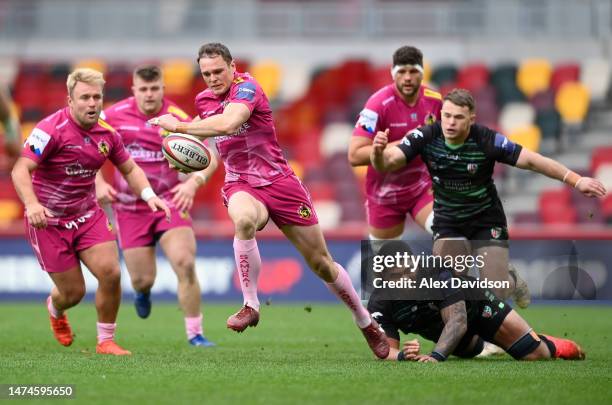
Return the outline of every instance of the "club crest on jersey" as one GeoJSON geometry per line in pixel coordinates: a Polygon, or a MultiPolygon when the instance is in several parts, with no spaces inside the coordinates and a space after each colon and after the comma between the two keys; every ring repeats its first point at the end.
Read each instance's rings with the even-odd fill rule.
{"type": "Polygon", "coordinates": [[[417,113],[411,113],[410,117],[412,121],[417,121],[418,117],[417,113]]]}
{"type": "Polygon", "coordinates": [[[490,306],[486,305],[482,313],[482,317],[485,318],[490,318],[492,315],[492,310],[490,306]]]}
{"type": "Polygon", "coordinates": [[[436,116],[432,113],[431,112],[426,115],[424,122],[426,125],[430,125],[434,124],[437,120],[436,116]]]}
{"type": "Polygon", "coordinates": [[[298,212],[297,210],[299,216],[304,219],[308,219],[310,218],[312,214],[311,210],[307,205],[303,204],[298,208],[298,212]]]}
{"type": "Polygon", "coordinates": [[[475,163],[468,163],[467,166],[467,170],[471,175],[475,174],[478,168],[478,165],[475,163]]]}
{"type": "Polygon", "coordinates": [[[109,145],[103,140],[98,143],[98,150],[103,156],[107,156],[109,153],[109,145]]]}
{"type": "Polygon", "coordinates": [[[491,235],[494,239],[498,239],[501,237],[502,233],[502,228],[500,227],[494,227],[490,229],[491,235]]]}

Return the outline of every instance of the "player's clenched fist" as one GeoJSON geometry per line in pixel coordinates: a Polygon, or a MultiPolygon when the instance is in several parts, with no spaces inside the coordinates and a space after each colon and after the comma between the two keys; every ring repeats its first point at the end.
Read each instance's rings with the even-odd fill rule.
{"type": "Polygon", "coordinates": [[[405,342],[404,343],[402,351],[404,352],[404,356],[406,360],[415,360],[418,355],[419,355],[420,351],[420,344],[418,340],[417,339],[413,339],[405,342]]]}
{"type": "Polygon", "coordinates": [[[380,154],[384,150],[388,143],[389,128],[384,131],[378,131],[376,135],[373,140],[373,152],[376,154],[380,154]]]}
{"type": "Polygon", "coordinates": [[[175,117],[171,114],[166,114],[151,119],[147,122],[152,125],[158,126],[168,131],[172,132],[176,132],[176,127],[180,121],[175,117]]]}

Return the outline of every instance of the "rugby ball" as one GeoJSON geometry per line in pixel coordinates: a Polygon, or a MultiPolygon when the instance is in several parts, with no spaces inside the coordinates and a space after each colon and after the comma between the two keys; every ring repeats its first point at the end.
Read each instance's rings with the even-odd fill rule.
{"type": "Polygon", "coordinates": [[[185,134],[172,133],[164,138],[162,145],[162,152],[167,161],[178,170],[184,172],[191,172],[203,170],[210,164],[211,156],[210,152],[201,140],[193,136],[185,134]]]}

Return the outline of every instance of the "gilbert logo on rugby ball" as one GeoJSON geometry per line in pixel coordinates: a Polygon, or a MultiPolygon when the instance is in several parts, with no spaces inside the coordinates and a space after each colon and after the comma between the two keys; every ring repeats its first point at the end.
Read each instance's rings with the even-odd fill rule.
{"type": "Polygon", "coordinates": [[[197,138],[190,135],[173,133],[164,138],[162,146],[162,151],[166,159],[174,166],[181,171],[190,172],[203,170],[209,165],[211,158],[210,152],[206,146],[197,138]]]}

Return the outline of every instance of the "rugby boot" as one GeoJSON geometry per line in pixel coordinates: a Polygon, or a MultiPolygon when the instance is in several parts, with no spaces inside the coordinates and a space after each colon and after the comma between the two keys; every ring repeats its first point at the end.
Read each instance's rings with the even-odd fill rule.
{"type": "Polygon", "coordinates": [[[390,351],[390,347],[385,334],[382,329],[373,318],[371,324],[364,328],[360,328],[370,348],[376,356],[380,359],[384,359],[388,357],[390,351]]]}
{"type": "Polygon", "coordinates": [[[199,334],[194,337],[188,341],[191,346],[202,347],[212,347],[216,346],[216,344],[200,334],[199,334]]]}
{"type": "Polygon", "coordinates": [[[562,359],[567,360],[585,360],[586,354],[578,344],[571,340],[567,339],[560,338],[547,335],[543,335],[552,342],[553,342],[556,348],[556,351],[553,355],[553,357],[562,359]]]}
{"type": "Polygon", "coordinates": [[[143,319],[147,318],[150,314],[152,305],[150,297],[150,293],[137,292],[134,303],[136,311],[138,316],[143,319]]]}
{"type": "MultiPolygon", "coordinates": [[[[70,325],[67,318],[65,313],[60,316],[61,317],[56,318],[49,314],[50,324],[55,338],[61,345],[66,346],[70,346],[73,341],[73,336],[70,325]]],[[[46,301],[49,302],[51,299],[50,295],[46,301]]]]}
{"type": "Polygon", "coordinates": [[[227,321],[227,327],[235,331],[240,332],[244,331],[248,327],[256,327],[259,321],[259,312],[245,304],[238,312],[230,316],[227,321]]]}
{"type": "Polygon", "coordinates": [[[106,340],[97,344],[96,349],[96,354],[106,354],[120,356],[127,355],[131,355],[131,352],[122,348],[112,340],[106,340]]]}

